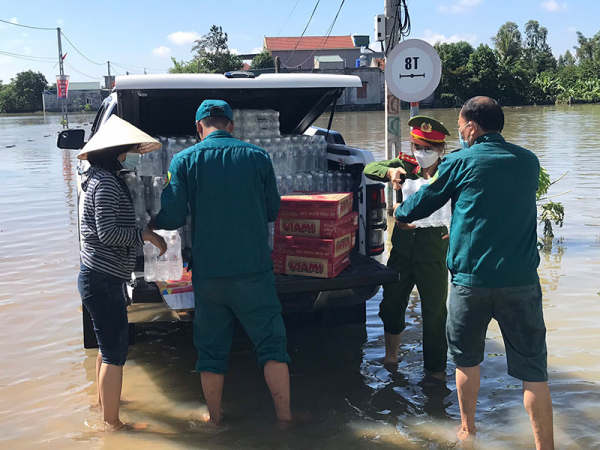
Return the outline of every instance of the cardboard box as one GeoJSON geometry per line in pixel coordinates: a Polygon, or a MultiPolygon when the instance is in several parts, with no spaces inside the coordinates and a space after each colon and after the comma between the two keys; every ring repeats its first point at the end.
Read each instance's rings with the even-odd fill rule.
{"type": "Polygon", "coordinates": [[[313,277],[326,278],[334,278],[346,268],[350,265],[349,252],[334,259],[320,258],[313,258],[289,255],[273,254],[272,256],[274,267],[273,269],[275,273],[313,277]]]}
{"type": "Polygon", "coordinates": [[[281,198],[279,218],[323,219],[336,220],[344,216],[352,210],[352,193],[331,193],[309,192],[303,192],[285,196],[281,198]]]}
{"type": "Polygon", "coordinates": [[[280,254],[298,256],[321,258],[333,259],[347,253],[355,246],[356,232],[350,232],[343,236],[332,239],[325,239],[295,236],[288,236],[274,235],[274,243],[273,252],[280,254]]]}
{"type": "Polygon", "coordinates": [[[336,238],[358,229],[358,212],[352,211],[339,219],[335,220],[311,219],[289,218],[278,218],[275,224],[275,235],[301,236],[320,238],[336,238]]]}

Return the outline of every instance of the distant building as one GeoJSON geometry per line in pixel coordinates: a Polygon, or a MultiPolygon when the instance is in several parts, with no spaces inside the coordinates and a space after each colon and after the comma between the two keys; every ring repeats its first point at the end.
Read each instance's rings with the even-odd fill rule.
{"type": "Polygon", "coordinates": [[[368,66],[373,56],[383,54],[373,52],[369,47],[369,35],[348,35],[346,36],[328,36],[284,37],[265,37],[263,47],[270,52],[273,57],[279,57],[283,66],[292,69],[306,69],[310,70],[314,68],[316,59],[326,56],[338,56],[344,63],[343,68],[356,68],[356,61],[363,55],[367,57],[366,65],[368,66]]]}
{"type": "MultiPolygon", "coordinates": [[[[109,90],[102,90],[99,82],[70,82],[68,88],[68,96],[66,100],[67,107],[69,112],[74,112],[81,111],[86,105],[90,105],[90,110],[95,111],[99,108],[104,98],[107,94],[109,90]]],[[[62,99],[58,99],[56,90],[44,91],[44,102],[46,111],[51,112],[60,112],[62,99]]]]}

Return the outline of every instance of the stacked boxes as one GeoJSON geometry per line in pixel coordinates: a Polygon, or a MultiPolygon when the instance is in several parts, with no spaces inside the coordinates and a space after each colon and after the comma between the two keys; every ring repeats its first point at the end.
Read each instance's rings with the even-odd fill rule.
{"type": "Polygon", "coordinates": [[[349,253],[354,246],[358,227],[358,213],[352,211],[352,193],[299,193],[282,197],[279,217],[275,225],[275,232],[273,252],[274,272],[295,275],[329,278],[334,278],[350,264],[349,253]]]}

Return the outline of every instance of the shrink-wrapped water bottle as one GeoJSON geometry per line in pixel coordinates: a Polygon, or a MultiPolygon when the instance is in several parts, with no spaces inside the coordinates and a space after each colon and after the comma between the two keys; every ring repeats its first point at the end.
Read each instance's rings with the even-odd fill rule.
{"type": "Polygon", "coordinates": [[[353,190],[354,181],[353,177],[351,173],[346,173],[344,174],[345,182],[345,187],[344,192],[352,192],[353,190]]]}
{"type": "Polygon", "coordinates": [[[286,175],[285,178],[285,184],[284,182],[285,189],[285,193],[282,195],[287,195],[291,193],[293,190],[293,176],[291,175],[286,175]]]}
{"type": "Polygon", "coordinates": [[[326,191],[329,192],[336,192],[336,186],[335,173],[332,171],[328,171],[326,174],[326,191]]]}
{"type": "Polygon", "coordinates": [[[164,182],[162,177],[156,176],[152,178],[151,192],[150,199],[151,197],[151,202],[148,206],[151,215],[154,216],[160,211],[161,205],[161,198],[163,186],[164,182]]]}
{"type": "Polygon", "coordinates": [[[344,192],[345,186],[344,181],[344,177],[342,172],[336,172],[335,175],[335,192],[344,192]]]}
{"type": "Polygon", "coordinates": [[[149,282],[156,281],[156,266],[157,258],[159,253],[159,249],[150,242],[146,242],[143,247],[144,259],[144,277],[145,281],[149,282]]]}
{"type": "Polygon", "coordinates": [[[183,273],[183,267],[182,250],[181,239],[178,232],[175,230],[170,232],[169,238],[167,242],[168,248],[167,252],[168,266],[168,280],[181,280],[183,273]]]}

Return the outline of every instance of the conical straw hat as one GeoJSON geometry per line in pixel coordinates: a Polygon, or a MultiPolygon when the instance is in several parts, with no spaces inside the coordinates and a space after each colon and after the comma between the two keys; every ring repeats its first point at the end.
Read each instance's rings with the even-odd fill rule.
{"type": "Polygon", "coordinates": [[[116,115],[112,115],[101,127],[97,133],[92,137],[77,155],[79,159],[87,159],[88,153],[125,145],[139,145],[132,152],[143,154],[159,149],[162,144],[158,141],[147,134],[116,115]]]}

